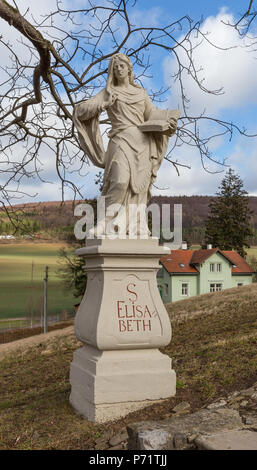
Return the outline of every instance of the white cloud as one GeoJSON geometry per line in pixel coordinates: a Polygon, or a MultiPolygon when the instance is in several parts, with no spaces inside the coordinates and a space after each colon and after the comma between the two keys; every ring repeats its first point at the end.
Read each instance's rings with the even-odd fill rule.
{"type": "MultiPolygon", "coordinates": [[[[183,164],[188,165],[190,168],[178,166],[179,176],[174,166],[169,161],[163,161],[158,174],[156,185],[158,188],[153,188],[153,195],[196,195],[200,194],[207,195],[211,195],[215,193],[220,180],[220,173],[210,173],[204,170],[202,166],[196,148],[194,150],[187,148],[183,154],[183,159],[181,155],[177,160],[183,164]],[[161,190],[159,188],[166,188],[161,190]]],[[[221,166],[218,170],[222,170],[221,166]]]]}
{"type": "Polygon", "coordinates": [[[149,27],[150,24],[153,27],[158,27],[160,23],[161,17],[163,14],[163,10],[159,7],[151,7],[153,8],[149,8],[146,10],[142,10],[136,9],[132,11],[131,18],[131,24],[137,27],[149,27]]]}
{"type": "Polygon", "coordinates": [[[182,150],[175,152],[174,160],[176,160],[191,167],[189,168],[178,167],[180,175],[179,177],[173,165],[167,161],[163,161],[157,176],[156,184],[158,188],[153,187],[153,195],[173,196],[176,195],[213,195],[217,192],[218,188],[228,169],[230,166],[242,180],[244,189],[252,196],[257,196],[257,181],[256,177],[257,171],[257,164],[256,139],[247,138],[240,136],[237,140],[234,146],[227,150],[228,154],[227,166],[216,166],[217,173],[210,173],[204,170],[199,157],[197,150],[186,147],[182,150]]]}
{"type": "MultiPolygon", "coordinates": [[[[226,25],[225,23],[234,23],[233,15],[229,13],[223,7],[217,16],[212,16],[207,18],[201,28],[204,33],[209,33],[207,37],[209,41],[217,46],[216,48],[209,44],[206,40],[202,41],[200,45],[194,49],[193,57],[195,68],[199,70],[202,66],[202,71],[198,72],[199,80],[204,80],[203,85],[210,90],[216,90],[223,88],[224,94],[216,96],[202,92],[190,76],[184,71],[183,78],[187,96],[191,99],[190,108],[190,112],[198,114],[206,108],[208,114],[218,113],[227,108],[238,108],[245,105],[257,103],[256,84],[257,67],[256,54],[253,53],[251,48],[245,47],[246,45],[255,42],[253,36],[249,35],[247,39],[240,39],[235,29],[226,25]]],[[[172,86],[172,101],[176,102],[178,96],[180,95],[178,82],[173,84],[170,77],[172,73],[176,70],[176,64],[175,59],[169,57],[164,62],[164,70],[167,83],[172,86]]],[[[181,50],[180,55],[181,60],[186,64],[189,64],[185,55],[181,50]]],[[[201,36],[193,39],[193,47],[200,42],[201,36]]]]}
{"type": "MultiPolygon", "coordinates": [[[[219,96],[202,92],[187,72],[183,72],[183,81],[187,95],[190,99],[188,114],[197,116],[206,109],[206,115],[237,123],[251,129],[251,133],[257,133],[257,125],[254,116],[257,103],[256,85],[257,67],[256,55],[251,47],[244,47],[248,44],[254,43],[254,37],[250,35],[245,39],[240,39],[236,31],[224,23],[234,23],[233,15],[223,8],[218,14],[207,18],[201,28],[204,33],[208,33],[208,40],[219,47],[227,50],[222,50],[214,47],[206,41],[194,49],[193,58],[196,69],[201,70],[198,75],[207,89],[216,90],[222,87],[225,93],[219,96]]],[[[201,165],[199,152],[184,145],[177,152],[179,162],[191,165],[191,170],[181,169],[181,176],[177,177],[174,169],[168,168],[166,163],[161,167],[157,181],[164,185],[169,183],[170,189],[165,192],[169,194],[215,194],[224,174],[210,174],[204,171],[201,165]]],[[[257,195],[257,179],[256,138],[247,138],[235,133],[232,142],[228,141],[221,137],[211,142],[210,148],[215,156],[227,157],[226,163],[234,169],[244,181],[244,186],[251,195],[257,195]]],[[[166,82],[171,86],[171,93],[169,100],[169,107],[181,107],[179,82],[173,83],[171,76],[176,70],[176,63],[174,58],[169,57],[164,60],[164,70],[166,82]]],[[[211,135],[213,130],[211,123],[203,121],[200,128],[202,135],[211,135]]],[[[183,52],[179,57],[187,65],[187,60],[183,52]]],[[[193,40],[193,46],[200,42],[198,37],[193,40]]]]}
{"type": "Polygon", "coordinates": [[[231,154],[229,159],[231,166],[241,178],[244,184],[244,189],[246,189],[250,195],[254,195],[257,196],[257,164],[256,139],[246,139],[240,138],[237,143],[231,154]]]}

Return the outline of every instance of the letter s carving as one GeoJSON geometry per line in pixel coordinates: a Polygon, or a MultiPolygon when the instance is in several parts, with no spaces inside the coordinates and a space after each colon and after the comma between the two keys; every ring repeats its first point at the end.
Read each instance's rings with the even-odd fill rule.
{"type": "Polygon", "coordinates": [[[135,289],[136,285],[133,283],[131,283],[127,285],[127,291],[135,296],[135,298],[134,299],[130,298],[128,299],[133,303],[137,300],[138,296],[134,291],[129,289],[130,286],[133,286],[135,289]]]}

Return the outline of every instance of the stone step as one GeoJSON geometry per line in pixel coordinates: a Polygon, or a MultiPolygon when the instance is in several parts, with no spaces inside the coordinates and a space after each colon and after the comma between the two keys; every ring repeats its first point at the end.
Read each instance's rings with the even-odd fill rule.
{"type": "Polygon", "coordinates": [[[199,450],[257,450],[257,432],[252,431],[248,430],[231,430],[233,431],[222,432],[206,436],[200,436],[195,439],[195,444],[199,450]]]}
{"type": "Polygon", "coordinates": [[[158,422],[144,422],[129,424],[127,427],[129,437],[128,442],[128,449],[133,450],[154,450],[191,449],[195,447],[195,438],[204,435],[211,435],[215,433],[221,433],[225,431],[232,431],[237,430],[243,427],[243,423],[238,412],[238,411],[225,408],[219,408],[212,410],[203,409],[197,412],[191,414],[178,417],[173,417],[164,421],[158,422]]]}

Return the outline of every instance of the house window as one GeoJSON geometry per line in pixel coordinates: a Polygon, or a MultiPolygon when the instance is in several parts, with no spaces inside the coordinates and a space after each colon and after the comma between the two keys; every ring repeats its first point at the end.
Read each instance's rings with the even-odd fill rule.
{"type": "Polygon", "coordinates": [[[215,270],[215,264],[214,263],[210,263],[210,272],[214,272],[215,270]]]}
{"type": "Polygon", "coordinates": [[[222,264],[221,263],[217,263],[217,272],[221,272],[222,270],[222,264]]]}
{"type": "Polygon", "coordinates": [[[164,292],[165,296],[168,296],[168,284],[164,284],[164,292]]]}
{"type": "Polygon", "coordinates": [[[212,292],[221,291],[222,289],[222,284],[220,283],[211,283],[210,286],[210,292],[212,292]]]}
{"type": "Polygon", "coordinates": [[[243,286],[243,283],[241,282],[239,283],[237,283],[237,287],[243,286]]]}
{"type": "Polygon", "coordinates": [[[181,294],[184,296],[188,296],[188,283],[182,283],[181,290],[181,294]]]}

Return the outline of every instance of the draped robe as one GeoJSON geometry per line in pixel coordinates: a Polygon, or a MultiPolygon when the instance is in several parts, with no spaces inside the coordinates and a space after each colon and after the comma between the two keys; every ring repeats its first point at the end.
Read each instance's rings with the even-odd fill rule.
{"type": "Polygon", "coordinates": [[[154,119],[166,119],[166,110],[159,109],[154,106],[145,90],[137,84],[123,89],[112,86],[112,92],[117,95],[116,102],[106,110],[111,124],[111,130],[108,134],[109,140],[107,151],[104,150],[99,124],[99,117],[102,111],[103,102],[108,100],[109,96],[105,88],[92,98],[76,105],[74,113],[74,123],[77,130],[81,147],[92,162],[97,166],[105,169],[102,194],[113,203],[118,203],[126,206],[130,203],[137,204],[147,204],[151,194],[151,187],[167,149],[169,137],[160,133],[144,133],[137,127],[148,120],[154,112],[154,119]],[[115,183],[111,178],[113,164],[120,165],[119,175],[125,167],[125,162],[128,169],[129,181],[124,194],[116,191],[115,197],[111,197],[114,192],[115,183]],[[120,162],[125,159],[123,168],[120,162]]]}

